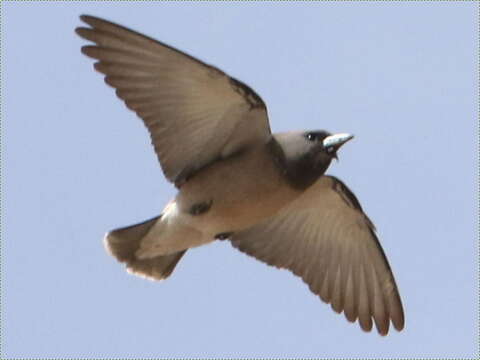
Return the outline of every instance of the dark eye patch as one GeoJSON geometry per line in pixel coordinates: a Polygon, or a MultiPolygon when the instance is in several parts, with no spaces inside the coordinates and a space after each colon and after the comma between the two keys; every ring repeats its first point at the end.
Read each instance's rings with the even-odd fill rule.
{"type": "Polygon", "coordinates": [[[323,141],[326,137],[330,135],[328,132],[321,130],[317,131],[312,131],[304,133],[304,138],[311,142],[318,142],[323,141]]]}

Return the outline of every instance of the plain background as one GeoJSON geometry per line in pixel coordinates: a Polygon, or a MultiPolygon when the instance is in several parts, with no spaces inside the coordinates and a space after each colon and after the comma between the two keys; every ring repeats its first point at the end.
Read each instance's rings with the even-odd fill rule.
{"type": "Polygon", "coordinates": [[[478,4],[471,2],[313,2],[296,3],[248,2],[2,2],[2,140],[3,174],[2,195],[2,358],[227,357],[360,357],[391,358],[476,357],[478,349],[477,135],[478,107],[478,4]],[[273,130],[322,129],[356,134],[356,138],[341,150],[340,160],[328,169],[351,187],[374,222],[396,277],[406,312],[406,329],[383,338],[373,332],[368,335],[323,304],[300,280],[288,272],[271,268],[233,249],[227,242],[219,242],[187,252],[170,279],[159,284],[127,274],[123,267],[105,253],[101,241],[106,230],[139,222],[158,214],[176,191],[163,177],[142,122],[117,99],[92,67],[93,62],[79,53],[84,42],[73,33],[82,13],[104,17],[164,41],[218,67],[250,85],[267,103],[273,130]]]}

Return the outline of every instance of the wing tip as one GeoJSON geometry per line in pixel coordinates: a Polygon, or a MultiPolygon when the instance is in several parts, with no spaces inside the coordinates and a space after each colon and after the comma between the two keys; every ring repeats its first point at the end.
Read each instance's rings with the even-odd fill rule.
{"type": "Polygon", "coordinates": [[[398,319],[392,318],[391,320],[394,328],[399,332],[403,330],[404,330],[405,325],[405,321],[403,316],[402,318],[398,319]]]}
{"type": "Polygon", "coordinates": [[[84,39],[89,40],[87,37],[89,32],[93,31],[92,30],[91,28],[83,27],[78,27],[74,30],[77,35],[84,39]]]}
{"type": "Polygon", "coordinates": [[[344,310],[344,315],[348,322],[353,323],[355,323],[356,322],[358,318],[357,314],[354,313],[349,311],[345,311],[345,308],[344,310]]]}
{"type": "Polygon", "coordinates": [[[94,52],[96,51],[97,47],[93,45],[85,45],[81,47],[81,53],[89,57],[95,58],[93,55],[94,52]]]}
{"type": "Polygon", "coordinates": [[[91,26],[93,26],[94,23],[98,21],[106,21],[102,19],[91,15],[83,14],[79,16],[80,20],[87,24],[91,26]]]}
{"type": "MultiPolygon", "coordinates": [[[[389,333],[390,322],[392,324],[394,329],[399,332],[401,332],[404,328],[404,323],[402,322],[400,323],[393,319],[389,319],[388,323],[383,324],[379,324],[375,323],[375,326],[378,334],[383,337],[387,336],[389,333]]],[[[370,318],[370,322],[366,323],[363,323],[363,325],[360,321],[359,324],[361,328],[364,332],[371,332],[373,328],[373,323],[370,318]]]]}

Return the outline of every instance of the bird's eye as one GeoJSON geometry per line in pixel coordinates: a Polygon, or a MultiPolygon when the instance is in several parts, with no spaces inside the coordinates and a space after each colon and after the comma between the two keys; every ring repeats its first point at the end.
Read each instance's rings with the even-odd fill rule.
{"type": "Polygon", "coordinates": [[[314,142],[318,140],[318,135],[313,133],[310,133],[306,134],[307,141],[308,140],[314,142]]]}
{"type": "Polygon", "coordinates": [[[330,146],[326,148],[326,152],[329,154],[333,153],[335,150],[336,149],[332,146],[330,146]]]}

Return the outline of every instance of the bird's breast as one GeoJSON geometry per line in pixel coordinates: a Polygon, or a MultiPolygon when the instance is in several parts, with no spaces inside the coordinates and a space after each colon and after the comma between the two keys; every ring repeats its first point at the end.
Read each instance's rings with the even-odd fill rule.
{"type": "Polygon", "coordinates": [[[282,207],[300,195],[301,191],[295,189],[290,186],[274,162],[270,152],[264,147],[259,147],[249,151],[215,163],[197,173],[182,186],[176,198],[177,205],[182,213],[189,215],[189,224],[203,232],[215,235],[219,233],[232,232],[247,228],[274,214],[282,207]]]}

